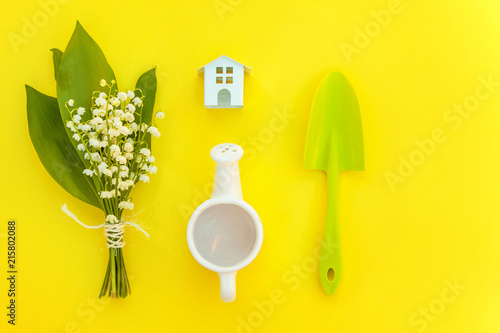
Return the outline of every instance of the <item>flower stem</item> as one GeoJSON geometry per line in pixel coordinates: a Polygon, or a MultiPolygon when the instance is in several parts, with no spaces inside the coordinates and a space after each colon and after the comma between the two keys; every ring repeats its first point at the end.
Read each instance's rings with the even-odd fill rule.
{"type": "Polygon", "coordinates": [[[130,294],[130,286],[127,275],[124,262],[123,255],[123,248],[109,248],[109,257],[107,269],[104,279],[99,298],[106,295],[113,298],[124,298],[130,294]]]}
{"type": "Polygon", "coordinates": [[[111,268],[112,275],[111,278],[111,296],[113,299],[116,294],[116,281],[117,277],[116,266],[115,261],[116,263],[116,254],[115,250],[110,248],[111,268]]]}

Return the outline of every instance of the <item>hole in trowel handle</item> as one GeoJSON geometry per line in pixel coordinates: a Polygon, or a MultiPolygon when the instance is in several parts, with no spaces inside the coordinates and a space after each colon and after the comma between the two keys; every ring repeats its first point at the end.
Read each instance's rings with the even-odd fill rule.
{"type": "Polygon", "coordinates": [[[329,268],[327,272],[327,277],[329,281],[332,281],[334,277],[334,270],[331,268],[329,268]]]}

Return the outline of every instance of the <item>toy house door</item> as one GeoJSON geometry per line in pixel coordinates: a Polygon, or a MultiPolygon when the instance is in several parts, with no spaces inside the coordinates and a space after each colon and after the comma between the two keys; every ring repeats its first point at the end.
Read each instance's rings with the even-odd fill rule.
{"type": "Polygon", "coordinates": [[[217,101],[218,106],[225,107],[230,106],[231,104],[231,95],[230,91],[226,89],[223,89],[218,92],[217,101]]]}

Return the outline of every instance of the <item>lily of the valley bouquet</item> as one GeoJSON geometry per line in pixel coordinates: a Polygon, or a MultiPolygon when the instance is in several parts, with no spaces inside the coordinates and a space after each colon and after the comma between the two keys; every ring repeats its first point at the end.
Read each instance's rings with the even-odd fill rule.
{"type": "MultiPolygon", "coordinates": [[[[130,196],[131,191],[138,182],[149,183],[149,175],[156,173],[155,159],[151,153],[151,136],[159,137],[160,133],[154,123],[153,110],[156,91],[156,77],[154,69],[148,71],[140,77],[134,90],[119,90],[113,71],[98,45],[78,23],[64,53],[57,49],[52,49],[57,92],[57,98],[47,96],[26,85],[29,133],[38,156],[47,171],[64,189],[77,198],[104,211],[103,225],[94,227],[103,227],[109,252],[109,260],[100,296],[125,297],[131,293],[123,256],[124,230],[125,225],[132,225],[143,231],[136,223],[124,221],[124,212],[135,208],[130,196]]],[[[65,205],[61,208],[70,216],[83,225],[69,209],[65,205]]],[[[156,118],[163,118],[163,112],[156,112],[156,118]]]]}

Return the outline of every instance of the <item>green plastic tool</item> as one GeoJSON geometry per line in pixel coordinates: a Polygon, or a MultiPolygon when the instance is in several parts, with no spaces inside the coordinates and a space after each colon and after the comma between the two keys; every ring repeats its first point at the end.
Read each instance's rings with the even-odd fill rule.
{"type": "Polygon", "coordinates": [[[343,74],[335,71],[327,75],[320,84],[314,97],[311,111],[305,150],[304,163],[305,168],[324,170],[327,175],[327,205],[323,238],[323,245],[321,249],[319,261],[319,274],[321,283],[325,292],[330,295],[334,292],[339,282],[342,269],[338,221],[339,222],[338,195],[339,176],[340,172],[345,170],[360,171],[364,169],[364,150],[362,128],[358,101],[352,86],[343,74]]]}

